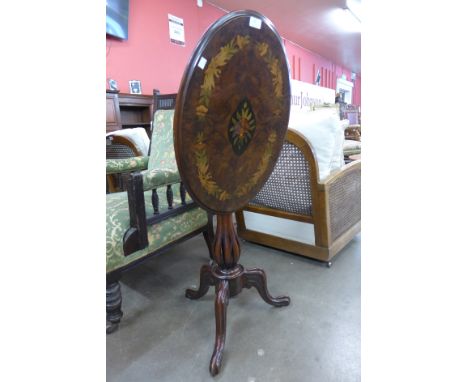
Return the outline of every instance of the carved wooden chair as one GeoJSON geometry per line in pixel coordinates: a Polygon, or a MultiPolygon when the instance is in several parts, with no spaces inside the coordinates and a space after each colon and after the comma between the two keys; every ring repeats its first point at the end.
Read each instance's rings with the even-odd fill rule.
{"type": "Polygon", "coordinates": [[[246,207],[236,213],[239,236],[246,240],[327,262],[330,267],[332,258],[360,231],[361,212],[361,160],[350,163],[320,181],[315,151],[309,141],[299,132],[288,130],[280,157],[271,176],[260,192],[246,207]]]}
{"type": "Polygon", "coordinates": [[[173,126],[175,95],[164,96],[155,91],[155,107],[149,155],[118,159],[106,159],[107,174],[130,172],[130,176],[127,185],[127,191],[106,194],[106,271],[107,287],[106,296],[107,326],[106,331],[109,333],[116,330],[123,314],[121,308],[122,301],[119,281],[121,274],[144,261],[151,256],[159,254],[177,243],[203,233],[211,256],[212,217],[194,203],[186,193],[178,172],[173,145],[173,126]]]}

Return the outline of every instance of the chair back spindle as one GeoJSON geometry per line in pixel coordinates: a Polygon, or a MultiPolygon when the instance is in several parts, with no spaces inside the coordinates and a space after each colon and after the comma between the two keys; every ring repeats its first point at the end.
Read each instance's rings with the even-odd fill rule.
{"type": "Polygon", "coordinates": [[[159,214],[159,197],[156,189],[153,189],[152,192],[152,199],[153,212],[155,215],[159,214]]]}
{"type": "Polygon", "coordinates": [[[173,193],[171,185],[167,185],[167,188],[166,193],[168,205],[168,209],[173,209],[173,193]]]}

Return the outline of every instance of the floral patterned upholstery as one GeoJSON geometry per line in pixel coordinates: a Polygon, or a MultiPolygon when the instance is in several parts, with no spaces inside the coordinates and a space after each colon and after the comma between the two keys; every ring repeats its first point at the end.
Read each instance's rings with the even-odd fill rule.
{"type": "Polygon", "coordinates": [[[106,174],[113,174],[126,172],[133,171],[137,171],[146,170],[148,165],[148,156],[142,156],[138,157],[127,158],[117,159],[106,159],[106,174]]]}
{"type": "Polygon", "coordinates": [[[163,185],[171,184],[180,182],[180,178],[179,173],[174,171],[170,169],[160,169],[156,168],[151,170],[145,171],[143,175],[143,187],[145,191],[153,189],[159,187],[163,185]]]}
{"type": "MultiPolygon", "coordinates": [[[[209,249],[209,239],[212,229],[212,220],[205,210],[193,204],[190,196],[186,194],[186,202],[192,206],[181,206],[180,187],[177,183],[181,182],[175,157],[173,138],[173,128],[174,110],[157,110],[154,115],[153,126],[149,156],[110,160],[106,160],[106,171],[108,177],[116,176],[111,174],[121,174],[140,171],[143,182],[144,198],[144,207],[146,211],[146,223],[150,217],[154,216],[153,202],[155,189],[159,197],[156,207],[161,215],[168,211],[168,199],[173,195],[173,208],[171,213],[151,225],[146,224],[147,232],[148,245],[142,248],[147,242],[139,242],[128,250],[128,256],[124,255],[124,238],[127,234],[126,245],[134,239],[128,239],[130,225],[129,196],[128,192],[115,192],[106,195],[106,333],[111,333],[116,330],[123,315],[121,310],[122,298],[119,281],[123,272],[152,254],[160,252],[172,244],[190,237],[194,233],[203,231],[209,249]]],[[[139,178],[136,183],[129,183],[140,201],[139,178]]],[[[133,212],[143,219],[139,203],[133,212]]],[[[133,182],[133,176],[128,181],[133,182]]]]}
{"type": "MultiPolygon", "coordinates": [[[[181,214],[172,217],[154,225],[148,227],[148,236],[149,246],[128,256],[124,256],[123,251],[123,236],[129,225],[128,200],[126,192],[107,194],[106,201],[106,270],[107,273],[120,268],[159,249],[207,224],[207,213],[202,208],[197,207],[181,214]]],[[[160,203],[160,211],[161,213],[167,210],[167,203],[165,195],[165,188],[159,188],[158,192],[160,203]]],[[[145,204],[147,217],[152,216],[151,192],[145,192],[145,204]]],[[[178,187],[174,187],[174,204],[180,204],[180,198],[178,187]]],[[[187,195],[187,203],[191,198],[187,195]]]]}
{"type": "MultiPolygon", "coordinates": [[[[128,256],[124,256],[123,249],[123,240],[124,234],[129,227],[128,196],[126,192],[107,194],[106,203],[106,269],[107,273],[111,272],[129,264],[136,260],[149,254],[204,226],[208,223],[207,212],[198,207],[174,216],[148,227],[148,236],[149,246],[128,256]]],[[[157,110],[154,115],[150,152],[149,157],[138,157],[123,159],[106,160],[106,166],[107,174],[132,171],[140,171],[143,176],[143,187],[145,191],[145,205],[147,218],[153,215],[150,190],[157,189],[159,197],[159,210],[162,214],[167,208],[166,185],[180,182],[173,142],[173,126],[174,110],[157,110]]],[[[175,186],[173,192],[175,205],[180,204],[179,187],[175,186]]],[[[187,203],[191,201],[188,194],[186,198],[187,203]]]]}
{"type": "Polygon", "coordinates": [[[154,189],[163,185],[177,183],[181,181],[178,171],[173,142],[173,128],[174,110],[157,110],[154,115],[150,153],[149,157],[145,156],[121,159],[106,159],[106,174],[113,174],[134,171],[142,171],[143,178],[144,190],[154,189]]]}
{"type": "Polygon", "coordinates": [[[173,128],[174,110],[157,110],[154,114],[152,136],[151,140],[150,155],[148,165],[148,170],[142,172],[144,189],[149,190],[158,187],[162,185],[176,183],[180,182],[180,177],[178,171],[173,142],[173,128]]]}

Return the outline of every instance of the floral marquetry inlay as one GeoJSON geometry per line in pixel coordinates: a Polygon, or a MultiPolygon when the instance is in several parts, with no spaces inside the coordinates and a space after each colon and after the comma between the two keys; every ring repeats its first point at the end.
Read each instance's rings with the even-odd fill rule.
{"type": "Polygon", "coordinates": [[[248,100],[245,97],[239,104],[232,117],[228,129],[228,134],[229,140],[236,154],[241,155],[245,150],[252,139],[255,132],[256,126],[255,116],[248,100]]]}

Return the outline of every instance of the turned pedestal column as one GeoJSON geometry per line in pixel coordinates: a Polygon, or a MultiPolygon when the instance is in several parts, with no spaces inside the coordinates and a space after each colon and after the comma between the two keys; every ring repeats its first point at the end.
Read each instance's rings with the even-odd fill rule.
{"type": "Polygon", "coordinates": [[[198,290],[186,289],[186,298],[197,299],[205,295],[208,291],[210,286],[215,286],[216,295],[215,302],[216,336],[214,349],[209,368],[212,375],[216,375],[219,371],[221,364],[226,335],[227,307],[229,303],[229,298],[238,295],[243,288],[255,287],[265,302],[276,307],[289,305],[291,299],[285,296],[274,298],[268,292],[265,272],[259,268],[245,269],[238,262],[240,254],[240,246],[236,230],[233,224],[232,213],[217,215],[217,227],[214,244],[214,262],[213,266],[203,265],[200,271],[200,284],[198,290]]]}

